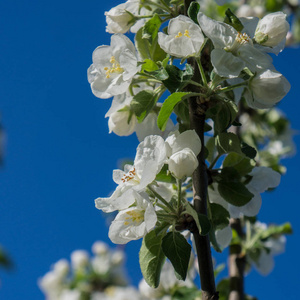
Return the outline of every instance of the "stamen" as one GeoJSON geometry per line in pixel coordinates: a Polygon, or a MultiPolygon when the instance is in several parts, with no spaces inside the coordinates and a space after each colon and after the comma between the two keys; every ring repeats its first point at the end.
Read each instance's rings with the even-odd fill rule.
{"type": "Polygon", "coordinates": [[[181,32],[177,32],[179,33],[174,37],[177,38],[182,37],[183,34],[181,32]]]}
{"type": "Polygon", "coordinates": [[[112,73],[123,73],[124,71],[124,70],[116,60],[114,56],[111,56],[110,61],[110,62],[112,65],[112,67],[111,68],[107,67],[104,67],[105,72],[106,76],[106,78],[110,78],[112,73]]]}
{"type": "Polygon", "coordinates": [[[189,37],[187,38],[191,38],[189,34],[189,31],[187,30],[185,30],[184,36],[189,37]]]}

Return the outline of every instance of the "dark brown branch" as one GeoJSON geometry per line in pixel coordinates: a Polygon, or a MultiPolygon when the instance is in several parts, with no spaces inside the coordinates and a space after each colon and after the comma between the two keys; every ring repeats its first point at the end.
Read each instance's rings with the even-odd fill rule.
{"type": "MultiPolygon", "coordinates": [[[[241,254],[241,245],[230,245],[229,264],[230,287],[229,300],[245,300],[244,293],[244,274],[246,262],[245,256],[241,254]]],[[[231,227],[236,231],[239,236],[243,236],[244,234],[242,229],[241,220],[239,219],[231,219],[231,227]]]]}

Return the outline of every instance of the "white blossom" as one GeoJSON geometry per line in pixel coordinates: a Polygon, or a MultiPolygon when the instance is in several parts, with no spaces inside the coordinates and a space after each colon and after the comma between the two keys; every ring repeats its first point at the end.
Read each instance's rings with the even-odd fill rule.
{"type": "Polygon", "coordinates": [[[201,142],[198,136],[194,130],[188,130],[180,134],[178,131],[170,135],[166,140],[166,146],[169,168],[170,171],[176,178],[181,179],[185,176],[191,176],[195,169],[197,168],[198,164],[197,156],[200,152],[201,148],[201,142]]]}
{"type": "Polygon", "coordinates": [[[274,188],[278,186],[280,182],[281,177],[279,173],[267,167],[255,167],[248,175],[252,176],[251,181],[245,186],[254,196],[246,205],[238,207],[230,204],[222,198],[218,191],[218,186],[216,182],[212,184],[213,189],[209,189],[209,198],[212,203],[216,203],[221,205],[229,211],[231,218],[239,218],[244,215],[249,217],[257,215],[261,207],[262,201],[260,194],[270,188],[274,188]]]}
{"type": "MultiPolygon", "coordinates": [[[[259,256],[257,260],[253,260],[249,254],[247,258],[259,273],[263,275],[267,275],[273,270],[274,266],[274,256],[281,254],[285,252],[286,238],[283,234],[278,237],[271,237],[267,239],[268,240],[262,242],[263,246],[268,249],[261,248],[260,251],[259,256]]],[[[262,223],[257,221],[254,225],[256,227],[256,231],[261,229],[265,230],[268,226],[264,223],[262,223]]]]}
{"type": "Polygon", "coordinates": [[[148,9],[141,5],[140,1],[130,0],[114,7],[109,11],[105,13],[107,25],[105,30],[110,33],[125,33],[129,30],[135,34],[144,24],[147,18],[138,19],[138,16],[144,16],[152,13],[148,9]]]}
{"type": "Polygon", "coordinates": [[[152,183],[165,162],[166,158],[165,142],[162,137],[156,135],[147,137],[139,144],[133,166],[129,165],[125,165],[124,170],[113,170],[113,179],[118,185],[118,186],[110,198],[97,198],[95,201],[97,208],[102,210],[105,212],[113,212],[111,211],[126,209],[136,201],[132,195],[132,190],[139,192],[144,190],[148,184],[152,183]]]}
{"type": "Polygon", "coordinates": [[[212,40],[214,47],[211,53],[211,61],[215,69],[216,73],[222,77],[231,78],[238,77],[241,71],[246,67],[247,67],[253,72],[271,67],[272,63],[272,60],[270,56],[254,47],[251,37],[245,33],[238,32],[231,26],[227,24],[213,20],[204,15],[203,13],[199,12],[198,15],[198,21],[205,35],[212,40]]]}
{"type": "Polygon", "coordinates": [[[277,55],[284,48],[286,37],[290,27],[286,19],[286,15],[282,12],[274,12],[276,13],[271,13],[262,18],[258,23],[255,34],[255,41],[261,45],[272,48],[277,47],[275,51],[277,55]]]}
{"type": "Polygon", "coordinates": [[[170,20],[168,27],[168,35],[161,32],[158,33],[158,42],[161,48],[167,53],[172,55],[176,57],[184,57],[195,56],[199,54],[202,45],[204,41],[204,37],[202,33],[201,28],[196,24],[187,16],[180,15],[175,18],[170,20]]]}
{"type": "Polygon", "coordinates": [[[93,63],[88,70],[88,80],[91,85],[91,89],[95,96],[99,98],[107,98],[124,93],[128,88],[134,75],[138,72],[139,68],[137,65],[137,56],[135,48],[129,38],[121,34],[116,34],[111,37],[111,46],[100,46],[93,51],[93,63]]]}
{"type": "Polygon", "coordinates": [[[83,268],[87,266],[89,262],[89,256],[87,252],[83,250],[76,250],[71,253],[71,260],[72,266],[75,270],[83,268]]]}
{"type": "Polygon", "coordinates": [[[125,244],[132,240],[136,240],[144,237],[147,233],[153,229],[157,221],[157,217],[153,206],[149,200],[144,198],[140,195],[134,192],[135,205],[127,209],[120,211],[110,226],[108,235],[112,242],[119,244],[125,244]]]}
{"type": "Polygon", "coordinates": [[[218,244],[221,249],[224,249],[229,246],[230,243],[232,238],[232,231],[230,226],[226,226],[225,228],[216,230],[215,235],[216,236],[216,240],[218,244]]]}
{"type": "Polygon", "coordinates": [[[259,73],[251,79],[248,86],[245,90],[244,95],[248,105],[253,108],[258,108],[262,109],[266,108],[270,108],[280,101],[289,91],[291,86],[287,79],[279,72],[268,69],[260,73],[259,73]]]}

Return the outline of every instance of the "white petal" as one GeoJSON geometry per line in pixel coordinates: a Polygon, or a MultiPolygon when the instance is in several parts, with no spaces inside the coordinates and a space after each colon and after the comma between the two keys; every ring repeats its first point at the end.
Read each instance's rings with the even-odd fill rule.
{"type": "Polygon", "coordinates": [[[222,77],[231,78],[238,77],[243,68],[246,66],[245,62],[238,57],[234,56],[231,52],[228,52],[222,49],[214,49],[211,53],[211,60],[216,72],[222,77]]]}
{"type": "Polygon", "coordinates": [[[186,131],[185,131],[176,137],[172,146],[172,152],[174,153],[182,150],[185,148],[189,148],[193,151],[196,156],[200,153],[201,147],[201,142],[199,137],[195,131],[196,130],[188,130],[186,131]]]}
{"type": "Polygon", "coordinates": [[[232,231],[230,226],[228,226],[220,230],[217,230],[215,234],[216,235],[216,239],[218,244],[221,248],[222,249],[224,249],[229,246],[230,243],[232,238],[232,231]]]}

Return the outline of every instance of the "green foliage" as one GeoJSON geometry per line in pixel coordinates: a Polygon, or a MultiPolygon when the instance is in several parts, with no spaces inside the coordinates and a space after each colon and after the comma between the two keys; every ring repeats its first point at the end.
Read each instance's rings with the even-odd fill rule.
{"type": "Polygon", "coordinates": [[[176,183],[176,179],[172,176],[170,172],[168,172],[168,165],[164,165],[164,166],[160,172],[156,175],[156,180],[159,181],[168,183],[172,183],[174,184],[176,183]]]}
{"type": "Polygon", "coordinates": [[[172,300],[190,300],[201,299],[201,291],[199,291],[197,287],[191,287],[183,286],[177,288],[172,296],[172,300]]]}
{"type": "Polygon", "coordinates": [[[196,224],[200,234],[203,235],[205,235],[209,233],[211,226],[209,219],[205,215],[197,213],[193,206],[188,202],[185,202],[185,213],[186,213],[192,216],[195,221],[196,224]]]}
{"type": "Polygon", "coordinates": [[[234,121],[237,115],[238,109],[236,105],[233,101],[227,100],[222,100],[224,101],[219,101],[213,106],[207,110],[206,114],[206,118],[211,118],[214,122],[214,129],[215,135],[216,135],[225,131],[234,121]]]}
{"type": "Polygon", "coordinates": [[[230,214],[229,213],[224,207],[218,204],[212,203],[210,205],[211,215],[212,213],[212,219],[211,221],[215,230],[220,229],[222,229],[229,225],[230,214]]]}
{"type": "Polygon", "coordinates": [[[221,134],[217,135],[215,141],[217,149],[219,153],[220,154],[224,154],[234,152],[238,154],[242,154],[240,143],[240,141],[237,135],[233,133],[219,133],[221,134]]]}
{"type": "Polygon", "coordinates": [[[224,168],[228,167],[232,167],[242,176],[244,176],[251,172],[253,168],[254,168],[256,164],[255,161],[249,158],[244,156],[237,153],[232,152],[227,155],[223,162],[223,166],[224,168]]]}
{"type": "Polygon", "coordinates": [[[157,124],[160,130],[164,131],[166,127],[168,120],[173,111],[173,110],[176,105],[176,104],[180,102],[184,96],[188,95],[190,93],[184,92],[178,92],[170,95],[164,102],[159,113],[157,121],[157,124]]]}
{"type": "Polygon", "coordinates": [[[241,150],[245,155],[251,159],[254,159],[256,157],[257,153],[257,152],[254,147],[252,147],[247,144],[243,142],[241,144],[241,150]]]}
{"type": "Polygon", "coordinates": [[[246,205],[254,196],[245,186],[243,183],[239,182],[221,181],[218,185],[218,190],[223,199],[227,201],[229,203],[233,205],[238,207],[246,205]]]}
{"type": "Polygon", "coordinates": [[[163,80],[162,81],[166,88],[172,93],[182,90],[182,88],[186,85],[185,81],[189,80],[192,78],[193,74],[193,69],[190,65],[186,64],[186,70],[183,71],[174,65],[168,65],[164,68],[168,74],[168,78],[167,78],[163,80]]]}
{"type": "Polygon", "coordinates": [[[158,99],[157,94],[155,91],[151,90],[143,90],[134,96],[132,102],[131,100],[130,107],[131,111],[135,113],[135,114],[138,118],[139,121],[142,121],[150,112],[155,105],[158,99]]]}
{"type": "Polygon", "coordinates": [[[242,23],[236,15],[228,8],[225,13],[226,16],[224,22],[230,25],[236,29],[238,32],[242,31],[244,27],[242,23]]]}
{"type": "Polygon", "coordinates": [[[272,225],[268,226],[268,228],[261,233],[261,239],[266,239],[272,237],[276,237],[280,235],[287,234],[292,234],[293,232],[292,227],[290,223],[285,223],[281,225],[272,225]]]}
{"type": "MultiPolygon", "coordinates": [[[[167,54],[161,49],[158,43],[158,41],[157,32],[155,36],[155,31],[151,33],[150,31],[145,31],[145,37],[147,38],[143,38],[144,30],[143,28],[140,28],[136,34],[135,37],[135,44],[138,51],[142,59],[142,60],[149,59],[153,60],[155,62],[162,61],[166,58],[167,54]],[[149,40],[151,36],[151,43],[149,40]]],[[[153,25],[152,27],[151,25],[152,29],[153,31],[153,25]]]]}
{"type": "Polygon", "coordinates": [[[161,20],[157,14],[153,14],[155,15],[149,20],[148,20],[142,28],[142,38],[145,39],[149,40],[149,42],[151,45],[153,41],[157,38],[159,29],[161,25],[161,20]]]}
{"type": "Polygon", "coordinates": [[[176,277],[180,280],[185,280],[187,275],[191,251],[191,246],[179,232],[173,231],[168,233],[163,239],[162,242],[162,249],[165,255],[171,262],[174,268],[176,277]]]}
{"type": "Polygon", "coordinates": [[[158,287],[160,279],[161,270],[165,261],[165,256],[162,250],[162,240],[166,232],[167,231],[159,227],[154,230],[150,231],[143,239],[142,245],[139,254],[139,261],[142,273],[144,278],[148,285],[154,288],[158,287]]]}
{"type": "Polygon", "coordinates": [[[150,73],[158,70],[160,68],[157,65],[153,60],[149,59],[145,59],[143,64],[142,65],[142,71],[147,71],[145,72],[150,73]]]}
{"type": "Polygon", "coordinates": [[[198,2],[194,1],[190,3],[190,5],[187,12],[189,17],[197,24],[198,24],[197,16],[199,11],[200,11],[200,4],[198,2]]]}

